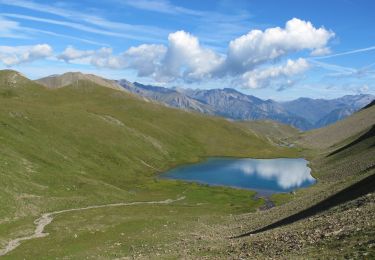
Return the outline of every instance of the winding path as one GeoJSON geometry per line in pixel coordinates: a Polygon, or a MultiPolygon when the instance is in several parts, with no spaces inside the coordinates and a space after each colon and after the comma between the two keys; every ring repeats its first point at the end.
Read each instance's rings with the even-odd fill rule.
{"type": "Polygon", "coordinates": [[[49,233],[44,233],[45,227],[50,224],[53,220],[55,215],[71,212],[102,208],[111,207],[129,206],[147,204],[168,204],[179,201],[185,199],[185,197],[180,197],[174,200],[169,199],[162,201],[153,201],[139,202],[119,203],[99,205],[95,205],[86,207],[69,209],[64,210],[45,213],[39,218],[34,221],[34,223],[36,226],[34,233],[31,235],[18,238],[12,240],[8,242],[7,246],[3,249],[0,250],[0,256],[3,256],[10,252],[19,246],[23,240],[24,241],[44,237],[49,235],[49,233]]]}

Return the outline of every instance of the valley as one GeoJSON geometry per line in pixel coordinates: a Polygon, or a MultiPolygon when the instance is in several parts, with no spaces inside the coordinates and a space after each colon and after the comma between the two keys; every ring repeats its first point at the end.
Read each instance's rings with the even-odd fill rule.
{"type": "MultiPolygon", "coordinates": [[[[149,258],[277,258],[281,256],[288,258],[316,257],[335,258],[344,255],[349,258],[374,257],[374,191],[369,189],[362,194],[346,199],[308,217],[249,236],[235,237],[270,225],[314,206],[363,180],[373,183],[375,156],[373,126],[375,122],[375,106],[367,106],[344,119],[327,127],[301,132],[289,126],[269,121],[231,121],[202,110],[186,111],[165,106],[144,96],[115,87],[117,83],[94,76],[70,74],[67,78],[58,80],[50,78],[42,84],[28,79],[16,71],[5,70],[0,72],[0,179],[2,203],[0,207],[0,250],[8,247],[10,241],[19,241],[21,245],[4,253],[3,259],[21,259],[27,256],[34,259],[69,258],[75,259],[90,258],[114,259],[124,257],[140,259],[149,258]],[[199,162],[209,157],[266,158],[306,158],[318,183],[291,193],[274,194],[270,197],[276,206],[267,210],[261,210],[265,199],[254,199],[255,191],[211,186],[157,178],[158,174],[180,165],[199,162]],[[42,216],[45,221],[36,232],[34,221],[42,216]]],[[[191,106],[200,103],[185,100],[191,106]]]]}

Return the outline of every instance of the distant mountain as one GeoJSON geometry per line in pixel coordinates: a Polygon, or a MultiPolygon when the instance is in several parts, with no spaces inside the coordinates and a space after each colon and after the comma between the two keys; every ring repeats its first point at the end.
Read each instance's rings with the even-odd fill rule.
{"type": "Polygon", "coordinates": [[[143,85],[137,82],[131,83],[126,80],[120,80],[116,82],[129,91],[142,97],[164,103],[170,106],[186,110],[191,110],[208,114],[213,114],[236,120],[250,120],[269,119],[288,124],[304,130],[312,128],[311,124],[303,118],[293,115],[287,111],[277,102],[270,100],[263,100],[253,96],[244,94],[240,92],[230,88],[206,90],[197,90],[178,88],[170,88],[148,85],[143,85]]]}
{"type": "Polygon", "coordinates": [[[209,106],[197,100],[190,97],[185,94],[172,89],[161,87],[146,85],[141,84],[136,82],[132,83],[126,80],[120,80],[116,82],[124,88],[130,92],[149,99],[163,103],[169,106],[178,108],[186,110],[191,110],[203,113],[210,114],[214,114],[213,109],[209,106]]]}
{"type": "Polygon", "coordinates": [[[278,103],[272,100],[263,100],[253,96],[244,94],[236,90],[229,88],[222,89],[200,90],[179,90],[191,97],[204,103],[212,107],[215,112],[215,114],[229,118],[239,120],[259,120],[268,119],[291,125],[304,130],[311,127],[310,123],[303,118],[292,114],[287,111],[278,103]]]}
{"type": "MultiPolygon", "coordinates": [[[[349,140],[352,142],[354,137],[359,138],[357,136],[365,133],[371,130],[373,134],[373,130],[375,119],[375,109],[374,105],[368,105],[363,108],[342,120],[323,128],[316,129],[302,133],[297,139],[296,141],[301,145],[316,149],[330,149],[334,146],[341,145],[345,140],[349,140]]],[[[372,162],[372,166],[374,156],[371,156],[372,162]]],[[[372,141],[372,148],[374,143],[372,141]]]]}
{"type": "Polygon", "coordinates": [[[332,123],[336,122],[338,120],[342,119],[365,106],[375,99],[375,96],[362,94],[360,95],[350,95],[344,96],[340,98],[328,100],[322,99],[301,98],[294,100],[286,102],[282,102],[281,105],[289,112],[306,119],[312,124],[314,125],[314,128],[325,126],[332,123]]]}
{"type": "Polygon", "coordinates": [[[368,104],[361,109],[361,110],[366,109],[375,105],[375,98],[372,102],[371,100],[371,103],[368,104]]]}
{"type": "Polygon", "coordinates": [[[70,72],[59,75],[53,75],[43,78],[36,80],[36,82],[45,86],[49,88],[60,88],[69,85],[74,84],[81,80],[84,80],[89,81],[102,86],[118,90],[124,90],[115,82],[117,81],[107,79],[91,74],[84,74],[80,72],[70,72]]]}
{"type": "Polygon", "coordinates": [[[118,90],[125,90],[143,98],[161,103],[171,107],[203,113],[211,115],[216,115],[236,120],[271,120],[290,125],[302,130],[307,130],[322,127],[331,124],[348,116],[370,103],[375,97],[371,95],[350,95],[335,99],[329,100],[321,99],[301,98],[286,102],[277,102],[273,100],[263,100],[254,96],[245,94],[230,88],[205,90],[199,89],[169,88],[149,85],[145,85],[136,82],[132,83],[124,79],[116,81],[107,79],[94,75],[77,72],[71,72],[60,75],[54,75],[35,81],[49,88],[58,88],[77,83],[78,81],[83,80],[89,81],[99,85],[118,90]]]}
{"type": "Polygon", "coordinates": [[[339,108],[332,111],[326,115],[317,122],[314,124],[315,128],[318,128],[326,126],[332,124],[349,116],[358,110],[353,108],[347,107],[343,107],[345,108],[339,108]]]}
{"type": "Polygon", "coordinates": [[[127,90],[137,95],[166,104],[166,105],[186,110],[191,110],[208,114],[213,114],[236,120],[271,120],[290,125],[302,130],[307,130],[322,127],[331,124],[348,116],[371,102],[375,97],[371,95],[350,95],[335,99],[329,100],[321,99],[301,98],[286,102],[277,102],[273,100],[263,100],[254,96],[244,94],[234,89],[229,88],[204,90],[200,89],[168,88],[137,83],[132,83],[126,80],[121,80],[116,82],[127,90]]]}

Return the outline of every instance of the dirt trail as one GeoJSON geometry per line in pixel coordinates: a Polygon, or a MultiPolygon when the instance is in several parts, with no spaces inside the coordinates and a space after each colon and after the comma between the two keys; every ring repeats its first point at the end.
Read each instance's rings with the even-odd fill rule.
{"type": "Polygon", "coordinates": [[[129,206],[147,204],[168,204],[179,201],[185,199],[185,197],[180,197],[174,200],[169,199],[162,201],[153,201],[139,202],[119,203],[99,205],[95,205],[86,207],[69,209],[58,211],[51,212],[43,214],[42,216],[34,221],[34,223],[36,226],[34,233],[31,235],[18,238],[12,240],[8,242],[7,246],[3,249],[0,250],[0,256],[3,256],[10,252],[19,246],[23,240],[24,241],[44,237],[49,235],[49,233],[44,233],[45,227],[50,224],[53,220],[55,215],[71,212],[102,208],[109,207],[129,206]]]}

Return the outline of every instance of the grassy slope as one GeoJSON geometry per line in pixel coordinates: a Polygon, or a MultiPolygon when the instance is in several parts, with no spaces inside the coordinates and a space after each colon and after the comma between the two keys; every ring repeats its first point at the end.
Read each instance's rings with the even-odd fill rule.
{"type": "MultiPolygon", "coordinates": [[[[308,149],[304,151],[306,157],[310,160],[314,175],[318,179],[318,183],[310,188],[298,191],[296,195],[285,195],[276,197],[280,202],[287,203],[265,212],[259,212],[236,216],[236,222],[230,221],[232,228],[227,232],[238,234],[244,231],[255,230],[277,221],[311,206],[345,188],[375,173],[375,137],[369,126],[374,125],[375,106],[359,112],[352,116],[332,126],[314,131],[303,133],[299,141],[309,147],[313,146],[319,148],[312,150],[308,149]]],[[[327,259],[375,257],[375,246],[373,238],[375,234],[375,217],[373,213],[375,209],[375,195],[372,191],[369,195],[360,197],[352,201],[336,206],[329,210],[312,217],[281,227],[238,240],[224,251],[235,257],[241,256],[281,258],[320,258],[327,259]]],[[[225,243],[221,246],[226,247],[225,243]]]]}
{"type": "Polygon", "coordinates": [[[245,121],[239,122],[243,125],[248,128],[261,138],[265,138],[275,143],[281,144],[285,143],[287,139],[297,135],[299,132],[299,130],[295,128],[288,125],[272,121],[266,120],[258,120],[254,121],[245,121]]]}
{"type": "Polygon", "coordinates": [[[71,86],[53,90],[49,90],[19,76],[10,84],[9,79],[14,77],[13,72],[1,71],[0,76],[0,195],[2,202],[0,206],[0,246],[4,246],[7,240],[31,233],[34,227],[32,222],[43,212],[100,204],[119,202],[161,200],[185,195],[187,199],[175,205],[155,206],[139,206],[132,208],[99,209],[60,215],[46,230],[52,234],[45,238],[26,242],[9,254],[10,259],[27,255],[32,258],[48,258],[67,255],[77,258],[96,255],[100,250],[106,257],[113,256],[112,252],[128,255],[138,251],[144,251],[144,244],[159,242],[165,246],[179,238],[194,237],[202,225],[217,223],[227,214],[251,211],[262,203],[251,199],[254,193],[248,191],[208,187],[156,179],[155,173],[183,163],[193,162],[207,156],[240,156],[259,157],[296,156],[296,151],[273,146],[266,141],[257,137],[249,130],[220,118],[209,117],[145,102],[127,93],[102,87],[87,81],[80,81],[71,86]],[[113,245],[121,237],[117,251],[112,250],[113,245]],[[171,223],[175,223],[173,227],[165,228],[171,223]],[[73,231],[79,238],[72,236],[73,231]]]}
{"type": "Polygon", "coordinates": [[[375,123],[375,116],[374,109],[373,107],[369,109],[364,109],[359,111],[353,115],[345,119],[338,122],[327,127],[313,130],[306,132],[299,136],[298,140],[295,141],[303,146],[314,149],[323,150],[327,149],[333,146],[338,145],[342,142],[350,138],[354,138],[356,136],[372,127],[375,123]]]}
{"type": "MultiPolygon", "coordinates": [[[[220,155],[270,157],[295,155],[295,151],[269,145],[266,140],[256,136],[244,124],[233,124],[223,120],[175,110],[140,101],[130,95],[97,87],[81,82],[79,87],[74,86],[56,91],[36,90],[2,90],[3,95],[0,116],[0,137],[7,142],[0,144],[0,173],[5,189],[0,191],[1,197],[7,198],[9,203],[2,205],[2,216],[6,217],[0,226],[1,240],[23,234],[32,229],[32,222],[41,211],[112,202],[166,199],[185,195],[187,199],[172,205],[161,205],[100,209],[59,215],[47,229],[51,236],[26,242],[10,254],[9,258],[22,258],[27,256],[39,259],[61,257],[80,259],[87,257],[114,258],[121,256],[133,256],[137,258],[240,258],[268,257],[277,258],[306,258],[374,257],[374,212],[375,198],[374,194],[356,199],[313,217],[250,237],[229,241],[227,237],[264,226],[297,212],[374,173],[375,143],[374,137],[369,137],[333,155],[328,154],[351,143],[365,133],[373,123],[374,108],[357,114],[335,126],[302,134],[298,142],[305,145],[304,155],[310,160],[318,184],[291,195],[276,198],[281,205],[267,211],[250,212],[261,203],[250,200],[253,193],[246,191],[208,187],[154,179],[155,168],[162,170],[177,164],[198,160],[202,156],[220,155]],[[8,219],[14,215],[18,216],[15,222],[8,219]],[[18,97],[23,92],[28,98],[18,97]]],[[[256,127],[268,131],[279,141],[278,132],[261,126],[256,127]]]]}
{"type": "Polygon", "coordinates": [[[124,89],[120,86],[114,81],[103,78],[100,77],[92,74],[85,74],[78,72],[70,72],[60,75],[56,75],[43,78],[36,80],[36,82],[45,86],[49,88],[60,88],[66,86],[67,86],[76,82],[79,80],[87,80],[103,86],[118,90],[122,90],[124,89]]]}

